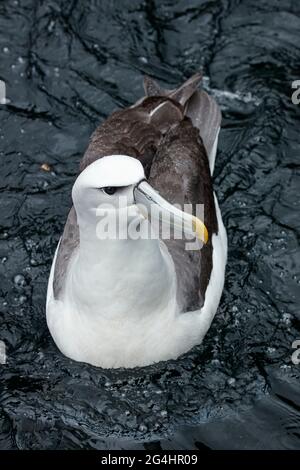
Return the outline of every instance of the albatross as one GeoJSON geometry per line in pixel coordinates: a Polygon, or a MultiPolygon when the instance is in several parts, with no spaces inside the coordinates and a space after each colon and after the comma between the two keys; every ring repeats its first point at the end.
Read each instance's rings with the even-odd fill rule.
{"type": "Polygon", "coordinates": [[[202,341],[211,324],[218,307],[223,289],[227,252],[227,238],[216,196],[213,191],[212,180],[221,120],[221,114],[215,99],[199,87],[202,75],[197,73],[176,89],[166,90],[148,76],[144,78],[145,96],[129,108],[114,112],[94,131],[80,165],[79,173],[72,190],[73,205],[68,215],[62,236],[56,249],[48,282],[46,309],[47,324],[56,345],[64,355],[74,360],[105,368],[129,368],[177,358],[202,341]],[[133,220],[140,231],[151,229],[155,219],[152,207],[158,208],[174,230],[173,236],[163,238],[159,235],[142,237],[128,235],[133,220]],[[111,216],[122,229],[122,236],[99,236],[99,225],[105,214],[111,216]],[[187,240],[174,235],[179,225],[185,224],[188,234],[201,242],[198,249],[187,249],[187,240]],[[199,217],[196,210],[197,204],[204,208],[204,217],[199,217]],[[180,209],[191,205],[191,211],[180,209]]]}

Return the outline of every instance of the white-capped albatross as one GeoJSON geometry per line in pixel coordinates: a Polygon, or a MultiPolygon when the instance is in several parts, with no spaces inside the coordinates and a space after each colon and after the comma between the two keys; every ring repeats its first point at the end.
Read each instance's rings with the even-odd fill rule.
{"type": "Polygon", "coordinates": [[[227,253],[227,238],[211,179],[215,159],[221,115],[215,100],[202,90],[196,90],[202,78],[197,73],[176,90],[164,90],[148,76],[144,79],[145,97],[129,108],[114,112],[93,134],[80,166],[80,171],[72,190],[73,204],[54,257],[48,284],[46,312],[48,326],[55,343],[63,354],[75,360],[106,368],[145,366],[163,360],[174,359],[202,341],[214,317],[222,294],[227,253]],[[189,222],[190,232],[203,240],[204,244],[201,250],[185,250],[187,240],[131,237],[98,237],[99,207],[105,207],[128,236],[130,222],[137,219],[140,228],[152,229],[150,211],[153,205],[172,215],[169,223],[174,227],[182,220],[189,222]],[[204,204],[204,220],[186,212],[182,213],[175,204],[183,208],[183,204],[204,204]],[[120,200],[127,201],[121,207],[120,200]]]}

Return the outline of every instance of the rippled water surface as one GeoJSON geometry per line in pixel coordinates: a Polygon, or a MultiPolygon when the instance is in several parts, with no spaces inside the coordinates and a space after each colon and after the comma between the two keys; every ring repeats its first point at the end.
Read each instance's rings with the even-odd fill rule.
{"type": "Polygon", "coordinates": [[[300,78],[300,4],[292,0],[154,1],[5,0],[0,3],[0,79],[6,81],[8,104],[0,106],[0,338],[7,347],[7,363],[0,366],[0,449],[117,448],[300,448],[300,424],[299,365],[292,365],[292,342],[300,338],[299,316],[299,199],[300,107],[291,102],[292,81],[300,78]],[[109,371],[74,362],[62,356],[55,346],[46,327],[45,306],[46,285],[52,259],[70,204],[70,191],[91,131],[116,108],[130,105],[142,95],[142,75],[149,74],[168,87],[175,86],[200,68],[204,71],[205,87],[215,96],[224,111],[214,181],[229,239],[229,256],[225,288],[220,307],[204,343],[178,360],[138,369],[109,371]]]}

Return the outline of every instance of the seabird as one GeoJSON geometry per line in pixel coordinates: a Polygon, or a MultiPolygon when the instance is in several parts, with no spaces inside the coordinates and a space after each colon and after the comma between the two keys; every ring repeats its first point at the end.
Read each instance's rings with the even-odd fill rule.
{"type": "Polygon", "coordinates": [[[202,89],[198,90],[202,75],[196,74],[177,89],[165,90],[149,77],[144,78],[145,96],[132,106],[115,112],[95,130],[80,165],[80,170],[72,190],[73,206],[70,211],[54,257],[48,284],[46,311],[48,327],[57,346],[63,354],[75,360],[106,368],[145,366],[159,361],[175,359],[203,340],[216,312],[222,294],[227,253],[227,238],[217,200],[213,190],[211,177],[214,167],[221,116],[217,102],[202,89]],[[202,249],[186,250],[186,239],[150,237],[99,237],[99,209],[104,207],[108,214],[113,215],[127,236],[132,220],[137,221],[139,229],[151,229],[154,221],[151,208],[158,207],[164,215],[169,214],[170,225],[174,229],[184,222],[190,229],[190,233],[203,241],[202,249]],[[194,210],[197,204],[204,205],[204,218],[198,217],[194,210]],[[178,209],[185,204],[192,205],[192,213],[178,209]],[[127,201],[121,207],[120,200],[127,201]]]}

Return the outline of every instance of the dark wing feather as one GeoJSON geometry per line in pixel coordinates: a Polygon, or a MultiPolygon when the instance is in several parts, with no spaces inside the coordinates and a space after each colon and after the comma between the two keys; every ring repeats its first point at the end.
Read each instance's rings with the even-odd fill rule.
{"type": "Polygon", "coordinates": [[[79,244],[79,228],[77,222],[76,210],[72,207],[69,213],[65,226],[64,230],[58,249],[55,265],[53,281],[53,289],[54,297],[58,299],[63,290],[66,271],[67,267],[72,256],[79,244]]]}
{"type": "Polygon", "coordinates": [[[199,133],[189,118],[185,118],[175,127],[169,131],[159,146],[151,167],[149,182],[164,197],[172,204],[180,204],[181,208],[185,204],[192,204],[194,208],[196,204],[204,204],[205,223],[209,234],[209,241],[201,250],[189,251],[185,250],[185,240],[164,240],[174,261],[177,275],[178,291],[178,300],[184,311],[200,308],[204,302],[206,289],[209,281],[212,268],[212,244],[211,240],[212,234],[218,232],[218,226],[213,195],[213,191],[207,155],[199,133]]]}
{"type": "Polygon", "coordinates": [[[186,105],[185,114],[186,116],[190,117],[194,126],[199,129],[200,134],[207,153],[209,156],[211,152],[221,124],[221,113],[219,107],[214,99],[204,91],[200,91],[196,91],[188,101],[186,105]]]}

